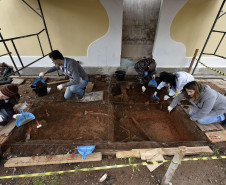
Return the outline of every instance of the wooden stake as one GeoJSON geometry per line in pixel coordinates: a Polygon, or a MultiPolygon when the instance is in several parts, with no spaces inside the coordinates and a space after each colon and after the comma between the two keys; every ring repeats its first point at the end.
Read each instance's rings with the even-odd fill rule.
{"type": "Polygon", "coordinates": [[[190,73],[194,62],[196,57],[199,50],[200,49],[196,49],[191,62],[188,70],[188,73],[190,73]]]}
{"type": "Polygon", "coordinates": [[[187,149],[186,146],[181,146],[180,148],[179,146],[177,153],[175,154],[173,159],[165,175],[162,180],[161,185],[165,185],[169,184],[170,180],[171,180],[177,168],[181,162],[181,161],[184,156],[187,149]]]}
{"type": "Polygon", "coordinates": [[[153,140],[152,139],[145,130],[141,127],[140,123],[136,120],[134,119],[136,118],[132,117],[131,118],[136,125],[143,133],[149,140],[153,140]]]}

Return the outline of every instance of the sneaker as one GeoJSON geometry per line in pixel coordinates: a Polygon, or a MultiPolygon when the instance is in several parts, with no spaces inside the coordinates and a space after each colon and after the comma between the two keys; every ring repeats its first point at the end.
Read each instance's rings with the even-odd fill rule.
{"type": "Polygon", "coordinates": [[[77,95],[79,100],[81,100],[84,96],[84,92],[82,96],[81,95],[77,95]]]}
{"type": "Polygon", "coordinates": [[[225,119],[221,122],[223,126],[224,125],[225,127],[226,123],[226,113],[224,113],[224,115],[225,119]]]}
{"type": "Polygon", "coordinates": [[[78,99],[80,100],[85,96],[82,96],[78,95],[78,99]]]}

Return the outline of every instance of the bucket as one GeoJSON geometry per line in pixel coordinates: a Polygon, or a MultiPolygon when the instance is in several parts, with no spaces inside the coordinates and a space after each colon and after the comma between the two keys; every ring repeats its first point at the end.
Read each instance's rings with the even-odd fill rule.
{"type": "Polygon", "coordinates": [[[39,96],[42,96],[47,95],[47,85],[45,81],[41,78],[38,78],[34,80],[31,86],[32,90],[39,96]]]}
{"type": "Polygon", "coordinates": [[[126,73],[125,71],[119,70],[120,71],[116,71],[115,73],[117,81],[123,81],[126,73]]]}

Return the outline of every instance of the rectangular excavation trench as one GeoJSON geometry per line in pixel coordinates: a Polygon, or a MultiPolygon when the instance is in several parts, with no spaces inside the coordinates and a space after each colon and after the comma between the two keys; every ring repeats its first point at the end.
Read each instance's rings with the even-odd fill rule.
{"type": "MultiPolygon", "coordinates": [[[[68,102],[47,102],[34,108],[33,113],[42,125],[42,128],[38,129],[35,120],[14,130],[6,143],[5,151],[9,145],[15,153],[19,152],[18,156],[34,155],[34,153],[47,154],[57,154],[66,152],[78,143],[97,144],[98,147],[103,148],[109,143],[128,143],[128,149],[131,142],[136,142],[138,147],[141,142],[167,143],[174,142],[188,142],[205,141],[206,139],[204,135],[188,117],[179,105],[172,113],[168,113],[167,108],[167,104],[163,104],[150,100],[149,96],[155,89],[149,88],[145,94],[140,94],[140,84],[130,82],[120,83],[111,83],[111,92],[103,102],[78,103],[68,102]],[[30,127],[32,128],[31,135],[31,139],[25,143],[26,133],[30,127]],[[136,120],[149,136],[147,138],[143,132],[134,122],[132,118],[136,120]],[[84,110],[91,112],[84,116],[84,110]],[[57,146],[57,141],[61,141],[61,145],[57,146]],[[127,96],[119,96],[126,92],[127,96]],[[56,146],[48,146],[47,143],[51,144],[56,146]],[[63,140],[67,143],[62,145],[63,140]],[[42,145],[41,150],[38,146],[42,145]],[[49,115],[46,114],[46,109],[49,115]]],[[[164,94],[160,94],[161,99],[164,94]]]]}

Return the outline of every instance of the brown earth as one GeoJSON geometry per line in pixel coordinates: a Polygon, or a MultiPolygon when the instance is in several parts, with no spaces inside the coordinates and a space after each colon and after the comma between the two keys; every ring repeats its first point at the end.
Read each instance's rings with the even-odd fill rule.
{"type": "MultiPolygon", "coordinates": [[[[96,149],[125,149],[155,147],[174,147],[182,145],[193,146],[208,145],[212,147],[217,155],[226,155],[225,143],[215,144],[210,144],[205,136],[180,108],[169,114],[167,110],[168,103],[161,104],[166,89],[163,89],[160,94],[160,102],[150,99],[150,95],[156,90],[150,86],[145,93],[141,93],[141,88],[133,76],[127,76],[125,81],[120,82],[110,77],[102,76],[98,79],[91,75],[89,80],[95,84],[93,91],[104,90],[104,97],[103,101],[95,102],[77,103],[75,98],[65,101],[63,98],[63,92],[55,90],[57,85],[51,85],[51,91],[47,96],[39,97],[30,89],[31,84],[34,79],[26,79],[26,82],[20,86],[21,102],[25,101],[33,106],[30,110],[36,117],[38,121],[42,124],[42,128],[38,129],[36,121],[34,120],[27,124],[15,129],[2,149],[5,154],[1,161],[1,165],[0,172],[1,176],[7,175],[53,171],[95,166],[99,166],[128,163],[127,159],[120,160],[110,156],[105,156],[102,162],[97,162],[77,164],[53,165],[33,167],[9,168],[3,168],[4,162],[11,157],[39,155],[51,155],[64,154],[68,152],[72,152],[77,145],[92,144],[96,144],[96,149]],[[25,143],[26,134],[30,126],[31,128],[31,139],[25,143]],[[145,131],[148,137],[136,125],[132,119],[132,117],[138,122],[145,131]],[[82,114],[86,111],[94,111],[94,113],[82,114]]],[[[106,172],[109,172],[110,180],[115,184],[159,184],[167,169],[169,163],[165,163],[150,174],[145,166],[140,166],[133,171],[131,167],[99,171],[72,173],[60,175],[32,178],[0,180],[1,184],[100,184],[97,179],[106,172]]],[[[226,184],[225,175],[226,171],[225,160],[216,160],[212,161],[197,161],[183,162],[177,170],[172,182],[174,184],[226,184]]],[[[47,81],[49,82],[57,80],[52,78],[47,81]]],[[[137,158],[134,162],[140,162],[137,158]]]]}

